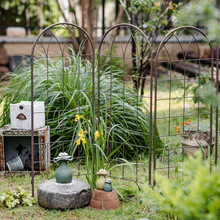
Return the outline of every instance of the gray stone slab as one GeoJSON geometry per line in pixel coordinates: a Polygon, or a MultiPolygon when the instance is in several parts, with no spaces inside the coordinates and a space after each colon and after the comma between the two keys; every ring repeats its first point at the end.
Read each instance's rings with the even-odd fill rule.
{"type": "Polygon", "coordinates": [[[51,179],[44,182],[39,185],[37,189],[38,193],[38,199],[39,205],[46,208],[59,209],[68,209],[79,208],[88,205],[90,201],[91,193],[90,185],[86,182],[83,181],[79,179],[73,179],[71,183],[65,184],[63,184],[57,183],[55,179],[51,179]]]}
{"type": "MultiPolygon", "coordinates": [[[[1,36],[0,37],[0,43],[34,43],[37,38],[37,36],[16,37],[1,36]]],[[[182,35],[178,37],[178,39],[180,42],[184,42],[188,43],[188,42],[193,40],[193,37],[190,35],[182,35]]],[[[47,43],[55,42],[55,43],[57,42],[55,38],[53,37],[43,36],[40,38],[40,42],[49,42],[47,43]]],[[[122,42],[127,42],[130,38],[130,36],[118,36],[114,41],[119,43],[122,42]]],[[[66,43],[71,43],[72,41],[71,37],[57,37],[57,39],[59,43],[64,42],[62,43],[68,42],[66,43]]],[[[194,36],[197,42],[204,42],[204,37],[200,35],[195,35],[197,36],[194,36]]],[[[156,43],[160,43],[164,36],[161,35],[156,38],[156,43]]],[[[171,37],[168,42],[177,42],[177,40],[175,37],[171,37]]],[[[96,42],[100,42],[102,38],[103,37],[98,37],[93,40],[96,42]]],[[[108,39],[109,38],[105,39],[108,40],[108,39]]]]}

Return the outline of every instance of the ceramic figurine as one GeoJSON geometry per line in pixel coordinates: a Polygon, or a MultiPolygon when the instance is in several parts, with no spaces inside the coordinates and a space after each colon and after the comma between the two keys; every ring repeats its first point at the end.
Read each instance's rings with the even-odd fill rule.
{"type": "Polygon", "coordinates": [[[73,175],[71,170],[67,164],[67,161],[71,161],[73,159],[71,155],[70,157],[67,153],[63,152],[64,153],[60,153],[58,157],[54,158],[54,162],[56,162],[60,161],[60,165],[57,170],[55,175],[56,179],[56,182],[59,183],[68,183],[72,182],[72,177],[73,175]]]}
{"type": "Polygon", "coordinates": [[[112,190],[112,181],[110,179],[106,179],[104,186],[104,191],[109,192],[113,191],[112,190]]]}
{"type": "Polygon", "coordinates": [[[98,172],[95,174],[99,176],[99,177],[97,181],[96,182],[96,188],[102,190],[104,189],[105,182],[106,180],[105,176],[109,174],[105,171],[107,170],[101,169],[100,168],[99,172],[98,172]]]}

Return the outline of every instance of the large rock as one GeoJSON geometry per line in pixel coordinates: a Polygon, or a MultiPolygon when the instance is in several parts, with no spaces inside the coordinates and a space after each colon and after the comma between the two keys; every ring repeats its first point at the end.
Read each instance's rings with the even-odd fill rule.
{"type": "Polygon", "coordinates": [[[73,179],[71,183],[65,184],[63,184],[57,183],[55,179],[51,179],[40,184],[37,189],[38,193],[38,199],[39,205],[46,208],[59,209],[70,209],[82,207],[88,205],[90,201],[91,192],[89,184],[79,179],[73,179]]]}

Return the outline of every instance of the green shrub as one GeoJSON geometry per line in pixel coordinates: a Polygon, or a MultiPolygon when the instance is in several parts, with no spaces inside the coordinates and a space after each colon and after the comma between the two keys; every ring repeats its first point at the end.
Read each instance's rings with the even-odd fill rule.
{"type": "Polygon", "coordinates": [[[210,160],[202,160],[202,155],[198,154],[196,158],[190,157],[185,163],[184,176],[180,175],[179,181],[170,180],[157,175],[157,182],[158,186],[153,189],[149,187],[146,188],[145,194],[142,198],[144,202],[148,204],[149,207],[154,207],[156,211],[157,209],[168,214],[166,215],[172,219],[176,217],[183,220],[197,219],[210,220],[218,220],[220,215],[220,173],[217,167],[213,167],[211,172],[210,169],[210,160]]]}
{"type": "MultiPolygon", "coordinates": [[[[74,155],[77,149],[76,141],[77,139],[78,126],[74,119],[76,114],[83,115],[86,120],[84,125],[90,134],[92,134],[93,127],[97,120],[98,111],[97,98],[97,94],[98,88],[97,79],[98,71],[95,65],[95,118],[93,117],[92,94],[93,87],[92,82],[92,65],[90,61],[86,60],[82,60],[80,56],[73,54],[69,59],[68,64],[63,65],[64,60],[61,58],[54,60],[48,58],[48,63],[45,58],[35,60],[34,65],[34,100],[44,101],[46,108],[46,118],[51,129],[51,143],[52,155],[56,155],[61,151],[64,144],[64,151],[69,154],[74,155]]],[[[109,140],[113,141],[111,145],[112,150],[122,143],[126,144],[125,145],[124,153],[126,158],[132,158],[136,151],[134,145],[145,146],[149,146],[150,119],[147,107],[140,98],[137,99],[135,90],[122,83],[118,76],[122,72],[119,70],[111,70],[108,68],[101,72],[100,83],[100,116],[103,126],[107,134],[114,127],[109,140]]],[[[13,75],[6,90],[0,100],[3,105],[3,112],[1,116],[1,126],[10,123],[9,114],[9,109],[10,103],[17,103],[23,100],[26,101],[31,100],[31,71],[29,66],[28,68],[18,69],[13,75]]],[[[157,138],[157,146],[161,149],[163,144],[159,138],[157,138]]],[[[139,154],[148,150],[139,148],[139,154]]],[[[122,149],[119,156],[122,156],[122,149]]]]}

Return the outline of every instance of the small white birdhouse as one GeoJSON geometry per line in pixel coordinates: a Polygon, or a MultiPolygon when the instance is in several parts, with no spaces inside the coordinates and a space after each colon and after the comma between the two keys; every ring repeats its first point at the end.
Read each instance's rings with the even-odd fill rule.
{"type": "MultiPolygon", "coordinates": [[[[21,129],[30,130],[31,128],[31,102],[29,101],[21,101],[20,103],[12,104],[10,104],[10,110],[11,128],[14,129],[21,129]]],[[[34,119],[34,124],[33,128],[36,129],[45,126],[45,111],[44,102],[39,101],[35,101],[34,104],[34,115],[33,113],[34,119]]]]}

